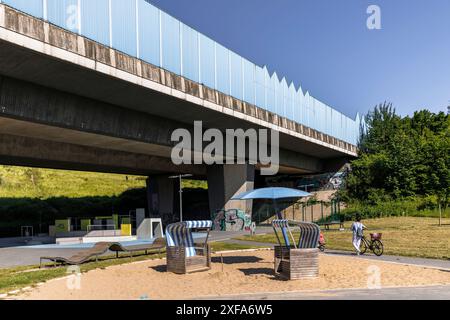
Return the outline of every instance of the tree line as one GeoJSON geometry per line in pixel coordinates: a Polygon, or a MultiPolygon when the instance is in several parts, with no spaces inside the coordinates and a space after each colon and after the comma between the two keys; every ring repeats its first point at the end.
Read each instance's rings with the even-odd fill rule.
{"type": "Polygon", "coordinates": [[[421,198],[420,206],[433,208],[439,205],[446,209],[449,203],[450,187],[450,116],[443,112],[435,113],[425,110],[415,112],[413,116],[400,117],[391,104],[385,103],[375,107],[365,118],[365,123],[362,129],[359,144],[359,158],[351,162],[351,171],[346,181],[346,189],[341,192],[339,196],[345,201],[363,203],[373,205],[391,201],[399,201],[404,199],[421,198]]]}

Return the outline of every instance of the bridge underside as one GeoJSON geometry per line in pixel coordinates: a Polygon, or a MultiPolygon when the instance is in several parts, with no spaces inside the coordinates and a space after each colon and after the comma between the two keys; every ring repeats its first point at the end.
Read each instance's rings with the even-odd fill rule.
{"type": "MultiPolygon", "coordinates": [[[[251,115],[237,109],[221,107],[211,102],[207,103],[197,96],[208,96],[209,90],[198,84],[192,85],[192,96],[167,85],[169,73],[147,67],[152,72],[156,72],[159,80],[166,78],[166,84],[154,82],[149,86],[139,85],[143,80],[144,68],[142,63],[139,76],[130,58],[112,50],[47,25],[42,27],[43,22],[32,18],[22,18],[19,13],[10,12],[11,28],[17,25],[17,30],[11,31],[1,25],[6,22],[0,19],[0,164],[30,166],[62,169],[143,175],[153,177],[149,183],[149,208],[153,214],[173,213],[177,187],[173,181],[167,179],[168,175],[179,173],[189,173],[209,181],[210,210],[239,205],[228,201],[234,194],[254,188],[256,167],[245,165],[217,166],[192,165],[176,166],[171,162],[170,155],[173,145],[170,140],[173,129],[184,128],[192,132],[194,121],[202,120],[204,128],[231,129],[259,129],[277,127],[268,122],[273,116],[265,112],[262,118],[258,119],[259,111],[251,115]],[[83,43],[83,54],[77,51],[79,43],[83,43]],[[26,28],[20,26],[19,19],[24,24],[28,23],[26,28]],[[122,66],[120,70],[113,68],[113,64],[122,66]]],[[[354,154],[345,143],[338,146],[308,137],[300,138],[284,127],[280,132],[280,174],[301,174],[331,171],[354,154]]],[[[189,85],[188,81],[174,77],[175,83],[180,80],[184,89],[189,85]]],[[[314,132],[315,138],[324,136],[314,132]]],[[[326,141],[336,141],[327,136],[326,141]]],[[[243,204],[243,210],[250,204],[243,204]]]]}

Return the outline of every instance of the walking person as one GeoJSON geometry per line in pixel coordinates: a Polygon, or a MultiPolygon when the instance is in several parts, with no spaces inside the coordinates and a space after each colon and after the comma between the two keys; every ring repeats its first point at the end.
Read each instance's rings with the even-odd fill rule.
{"type": "Polygon", "coordinates": [[[352,224],[351,229],[353,233],[353,246],[355,247],[358,257],[361,253],[360,249],[361,243],[363,236],[364,229],[367,229],[365,225],[361,223],[361,215],[357,213],[356,217],[355,222],[352,224]]]}

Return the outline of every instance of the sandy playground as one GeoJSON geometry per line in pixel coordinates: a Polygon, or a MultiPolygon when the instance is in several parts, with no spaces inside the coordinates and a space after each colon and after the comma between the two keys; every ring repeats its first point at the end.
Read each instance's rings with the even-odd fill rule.
{"type": "Polygon", "coordinates": [[[59,299],[95,300],[116,299],[124,300],[147,299],[192,299],[202,297],[210,297],[234,294],[299,291],[306,290],[320,290],[354,288],[367,288],[368,274],[378,267],[381,272],[381,286],[386,287],[396,286],[435,285],[450,284],[450,272],[431,269],[365,260],[357,260],[353,257],[348,257],[321,255],[320,260],[320,278],[311,280],[284,281],[274,277],[273,272],[273,251],[268,251],[225,253],[223,266],[219,255],[213,256],[213,262],[212,271],[183,275],[170,274],[165,271],[165,260],[150,260],[126,265],[114,266],[101,270],[94,270],[81,275],[78,282],[72,278],[67,278],[52,280],[21,295],[18,299],[59,299]]]}

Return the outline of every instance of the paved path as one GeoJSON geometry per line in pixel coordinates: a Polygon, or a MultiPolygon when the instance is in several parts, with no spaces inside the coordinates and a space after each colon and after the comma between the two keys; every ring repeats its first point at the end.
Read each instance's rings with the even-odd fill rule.
{"type": "Polygon", "coordinates": [[[385,288],[373,290],[365,289],[346,289],[336,290],[292,292],[268,293],[257,294],[237,295],[199,298],[199,300],[205,299],[222,300],[450,300],[450,286],[428,286],[426,287],[409,287],[385,288]]]}
{"type": "MultiPolygon", "coordinates": [[[[359,259],[369,259],[377,261],[381,261],[397,263],[410,265],[423,266],[441,269],[450,270],[450,260],[445,260],[422,258],[384,255],[380,257],[370,254],[366,254],[358,257],[354,253],[346,251],[334,250],[326,250],[324,253],[330,255],[349,256],[359,259]]],[[[239,244],[261,247],[273,248],[275,244],[271,243],[265,243],[232,239],[224,242],[239,244]]]]}
{"type": "MultiPolygon", "coordinates": [[[[0,269],[12,267],[34,265],[38,265],[41,256],[51,256],[70,257],[81,250],[83,250],[92,245],[77,245],[67,246],[45,245],[30,247],[23,247],[24,244],[22,239],[18,238],[10,240],[11,247],[0,247],[0,269]]],[[[250,234],[248,231],[234,232],[219,232],[213,231],[210,235],[210,241],[227,241],[232,238],[250,234]]],[[[262,227],[257,229],[256,234],[265,234],[272,231],[272,227],[262,227]]],[[[3,244],[7,244],[4,239],[3,244]]],[[[114,253],[106,253],[110,255],[114,253]]]]}
{"type": "Polygon", "coordinates": [[[22,266],[35,265],[39,265],[40,257],[43,256],[53,256],[70,257],[81,250],[77,249],[24,249],[16,247],[17,248],[0,248],[0,268],[6,268],[22,266]]]}

